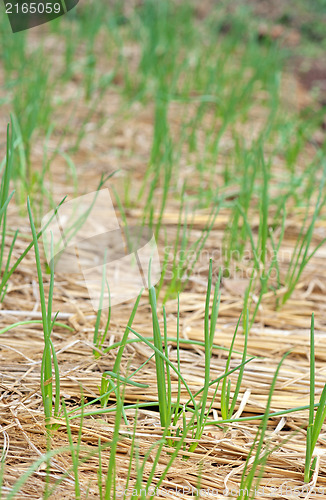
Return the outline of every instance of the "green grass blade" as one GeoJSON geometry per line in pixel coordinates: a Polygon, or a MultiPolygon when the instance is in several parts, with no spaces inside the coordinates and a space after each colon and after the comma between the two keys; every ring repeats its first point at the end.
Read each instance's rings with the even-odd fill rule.
{"type": "Polygon", "coordinates": [[[161,424],[163,428],[169,424],[168,417],[169,412],[168,409],[168,401],[166,391],[166,385],[165,372],[164,361],[158,353],[163,354],[163,350],[162,339],[159,324],[157,313],[156,296],[154,287],[149,288],[149,298],[152,314],[153,335],[154,339],[154,346],[156,347],[155,354],[156,370],[157,386],[159,403],[160,415],[161,424]]]}

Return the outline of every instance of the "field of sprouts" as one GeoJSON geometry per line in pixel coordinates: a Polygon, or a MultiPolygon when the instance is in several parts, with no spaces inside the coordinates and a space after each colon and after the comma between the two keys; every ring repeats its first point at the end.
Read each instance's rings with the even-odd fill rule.
{"type": "MultiPolygon", "coordinates": [[[[325,1],[317,0],[310,9],[303,0],[288,3],[230,1],[152,0],[99,3],[91,0],[82,2],[64,16],[28,30],[12,34],[5,12],[1,15],[0,108],[0,266],[0,498],[9,499],[218,499],[305,499],[326,497],[326,183],[326,126],[325,1]],[[130,269],[120,282],[117,301],[110,294],[111,273],[104,274],[97,308],[83,273],[46,258],[44,215],[52,213],[52,222],[68,205],[88,194],[94,197],[86,217],[71,215],[71,233],[84,230],[85,241],[99,221],[92,211],[102,192],[108,193],[123,235],[137,226],[153,237],[159,260],[150,260],[141,286],[135,288],[130,269]]],[[[93,237],[91,251],[106,257],[103,240],[93,237]]]]}

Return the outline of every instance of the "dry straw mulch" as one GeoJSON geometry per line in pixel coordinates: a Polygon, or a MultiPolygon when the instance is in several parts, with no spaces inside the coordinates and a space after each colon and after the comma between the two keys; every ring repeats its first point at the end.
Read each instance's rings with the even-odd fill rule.
{"type": "MultiPolygon", "coordinates": [[[[324,334],[326,322],[324,295],[326,287],[325,249],[321,248],[309,263],[293,295],[283,308],[276,310],[274,293],[265,295],[249,337],[248,354],[258,357],[246,366],[237,408],[238,416],[261,415],[264,411],[271,382],[276,368],[283,354],[291,350],[280,371],[270,411],[285,410],[309,404],[309,331],[311,312],[315,312],[316,344],[316,400],[325,382],[326,338],[324,334]]],[[[47,449],[40,386],[40,366],[43,349],[43,332],[40,324],[14,328],[0,336],[1,371],[0,388],[0,438],[6,458],[3,492],[7,491],[15,481],[47,449]]],[[[53,311],[60,311],[59,319],[72,327],[72,332],[56,327],[53,333],[53,341],[59,361],[61,382],[61,394],[70,410],[81,403],[81,394],[90,400],[98,395],[102,372],[113,368],[116,351],[112,351],[96,360],[91,352],[95,318],[85,286],[71,277],[56,274],[53,311]]],[[[189,498],[201,475],[201,489],[215,491],[213,498],[227,498],[226,490],[237,492],[245,461],[258,429],[259,420],[236,423],[222,429],[216,426],[207,427],[194,453],[185,452],[174,463],[163,482],[158,498],[189,498]]],[[[80,191],[96,189],[101,172],[111,172],[118,167],[122,169],[115,182],[119,190],[119,178],[126,170],[134,172],[135,187],[141,183],[151,142],[153,107],[141,109],[134,104],[128,114],[113,124],[108,120],[99,131],[92,133],[92,124],[74,160],[78,167],[80,191]]],[[[278,448],[270,455],[256,498],[309,498],[293,488],[302,488],[305,453],[305,441],[308,410],[282,417],[270,418],[265,443],[278,448]]],[[[220,211],[202,255],[180,300],[181,338],[203,340],[204,307],[208,265],[207,255],[222,247],[222,239],[229,217],[228,211],[220,211]]],[[[40,319],[40,306],[34,257],[31,251],[12,278],[0,311],[1,329],[21,320],[40,319]]],[[[228,348],[243,305],[243,296],[247,281],[245,264],[242,276],[234,274],[222,281],[220,310],[214,344],[228,348]]],[[[201,346],[182,345],[181,354],[182,373],[193,392],[202,386],[204,374],[204,352],[201,346]]],[[[162,435],[158,412],[154,409],[139,410],[136,431],[141,459],[149,448],[162,435]]],[[[110,414],[97,417],[85,417],[83,422],[82,443],[90,448],[97,446],[100,437],[103,444],[113,436],[114,416],[110,414]]],[[[148,389],[126,387],[125,402],[157,402],[155,363],[153,358],[134,379],[150,385],[148,389]]],[[[283,278],[302,223],[303,215],[294,211],[289,213],[282,252],[285,258],[279,264],[283,278]]],[[[96,455],[80,466],[82,498],[98,498],[97,477],[98,459],[96,455]]],[[[107,344],[119,341],[126,325],[133,305],[129,302],[113,308],[107,344]]],[[[152,354],[146,345],[135,343],[126,347],[121,368],[122,372],[136,368],[152,354]]],[[[322,499],[326,490],[325,427],[317,443],[318,460],[313,482],[322,499]]],[[[125,427],[121,425],[122,436],[117,455],[117,483],[123,486],[128,467],[131,442],[125,427]]],[[[17,498],[40,499],[44,490],[45,468],[42,464],[25,484],[17,498]]],[[[73,190],[66,179],[64,162],[57,157],[53,177],[54,196],[57,202],[66,194],[73,197],[73,190]]],[[[27,220],[15,207],[10,207],[9,227],[22,229],[14,253],[17,257],[27,244],[29,230],[27,220]]],[[[152,336],[151,319],[147,293],[144,292],[133,326],[137,332],[152,336]]],[[[162,219],[171,242],[175,236],[179,214],[172,197],[162,219]]],[[[51,483],[61,477],[71,464],[70,454],[60,454],[51,460],[51,483]]],[[[166,305],[168,334],[171,338],[176,336],[177,303],[170,299],[166,305]]],[[[71,473],[58,487],[52,498],[74,498],[74,481],[71,473]]],[[[215,349],[212,361],[212,379],[224,372],[227,351],[215,349]]],[[[103,108],[110,115],[119,108],[119,96],[110,91],[103,99],[103,108]]],[[[68,445],[64,420],[61,425],[53,436],[52,449],[68,445]]],[[[209,214],[202,210],[193,220],[192,239],[205,227],[209,214]]],[[[153,482],[158,479],[169,459],[169,447],[164,447],[153,482]]],[[[258,103],[250,135],[255,136],[264,114],[258,103]]],[[[186,176],[196,182],[193,165],[185,165],[180,170],[180,185],[186,176]]],[[[313,247],[325,236],[325,221],[316,224],[313,247]]],[[[171,106],[171,125],[177,133],[180,108],[171,106]]],[[[35,147],[33,154],[33,168],[39,168],[42,160],[42,148],[35,147]]],[[[220,391],[218,391],[211,417],[217,419],[220,415],[220,391]]],[[[129,222],[138,222],[142,207],[128,211],[129,222]]],[[[303,166],[313,152],[313,146],[308,144],[301,159],[303,166]]],[[[234,350],[242,351],[243,337],[240,327],[234,350]]],[[[82,120],[87,112],[87,105],[81,103],[76,120],[82,120]]],[[[222,152],[227,155],[230,138],[227,133],[222,140],[222,152]]],[[[105,474],[110,452],[108,448],[102,455],[103,470],[105,474]]],[[[176,361],[176,344],[170,342],[170,360],[176,361]]],[[[79,427],[78,420],[72,422],[72,430],[76,440],[79,427]]],[[[145,468],[145,474],[149,474],[153,461],[152,454],[145,468]]],[[[135,412],[127,411],[131,430],[135,412]]],[[[177,380],[172,377],[172,392],[176,396],[177,380]]],[[[217,256],[214,262],[214,272],[223,261],[217,256]]],[[[231,367],[235,365],[242,356],[234,354],[231,367]]],[[[284,99],[295,99],[292,92],[287,95],[285,84],[284,99]]],[[[257,218],[253,215],[251,222],[257,233],[257,218]]],[[[181,402],[187,402],[187,395],[182,389],[181,402]]],[[[282,162],[274,167],[282,174],[282,162]]],[[[95,125],[99,117],[95,114],[91,117],[95,125]]],[[[159,245],[162,255],[164,242],[160,240],[159,245]]],[[[67,134],[67,143],[75,137],[67,134]]],[[[284,288],[276,292],[282,297],[284,288]]],[[[134,469],[130,478],[136,479],[134,469]]],[[[208,400],[214,395],[211,388],[208,400]]]]}

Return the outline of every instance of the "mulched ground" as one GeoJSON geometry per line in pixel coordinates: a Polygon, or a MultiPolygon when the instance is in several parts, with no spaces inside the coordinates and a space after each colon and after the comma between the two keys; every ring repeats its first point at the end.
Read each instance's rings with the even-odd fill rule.
{"type": "MultiPolygon", "coordinates": [[[[282,309],[276,310],[274,293],[265,295],[249,337],[248,354],[258,356],[246,368],[237,407],[238,416],[263,414],[269,389],[277,364],[285,352],[291,351],[280,372],[272,402],[272,412],[309,404],[309,332],[311,313],[315,312],[316,348],[316,400],[325,381],[326,340],[324,333],[326,325],[326,283],[325,250],[324,246],[312,258],[291,298],[282,309]]],[[[39,380],[43,343],[42,325],[18,326],[0,336],[1,377],[0,382],[0,441],[5,459],[3,493],[7,492],[16,479],[47,449],[39,380]]],[[[116,117],[120,104],[120,96],[111,89],[103,96],[102,109],[108,117],[98,131],[97,124],[104,114],[99,110],[91,116],[87,134],[73,158],[78,170],[80,192],[96,189],[101,173],[121,169],[114,181],[116,188],[122,192],[124,172],[132,171],[135,186],[140,186],[150,152],[154,109],[152,105],[142,109],[136,102],[123,116],[116,117]]],[[[79,405],[82,392],[87,401],[98,395],[102,372],[113,368],[116,350],[95,359],[91,351],[96,316],[90,304],[86,288],[73,277],[56,274],[53,311],[60,311],[59,318],[73,328],[73,333],[58,327],[54,329],[53,340],[59,363],[61,379],[61,394],[70,410],[79,405]]],[[[183,453],[190,458],[176,460],[161,485],[166,489],[156,498],[187,498],[191,495],[175,493],[197,485],[200,470],[202,488],[218,489],[217,498],[225,498],[223,490],[238,490],[245,461],[257,431],[259,421],[233,424],[223,430],[215,426],[207,426],[195,453],[183,453]]],[[[267,435],[270,446],[281,446],[270,456],[257,498],[281,498],[293,498],[291,488],[302,488],[308,411],[270,419],[267,435]]],[[[230,213],[222,210],[217,217],[203,253],[185,290],[180,297],[181,338],[203,341],[205,296],[209,255],[221,246],[230,213]]],[[[31,251],[11,280],[0,310],[1,329],[21,320],[40,319],[40,306],[34,257],[31,251]]],[[[222,280],[220,312],[214,344],[228,348],[242,309],[249,265],[243,264],[243,274],[232,272],[230,278],[222,280]]],[[[304,76],[285,74],[283,96],[288,105],[294,104],[300,109],[306,103],[312,103],[308,90],[317,80],[324,84],[325,70],[321,61],[304,76]]],[[[82,442],[91,449],[113,437],[114,416],[110,414],[96,417],[84,416],[82,442]]],[[[193,391],[202,386],[204,369],[203,347],[182,346],[181,357],[182,374],[193,391]]],[[[140,459],[161,435],[158,412],[154,409],[139,410],[136,431],[140,447],[140,459]]],[[[136,377],[136,381],[150,384],[150,389],[126,388],[125,402],[157,401],[155,363],[153,358],[136,377]]],[[[303,214],[294,211],[288,215],[280,271],[283,279],[302,223],[303,214]]],[[[99,498],[97,482],[98,456],[94,456],[80,467],[81,498],[99,498]]],[[[52,166],[54,199],[58,202],[66,193],[72,199],[74,191],[63,159],[57,156],[52,166]]],[[[121,339],[133,305],[130,301],[114,307],[107,342],[108,346],[121,339]]],[[[14,251],[15,258],[24,250],[29,237],[28,220],[12,202],[8,219],[10,229],[20,228],[21,233],[14,251]]],[[[90,110],[82,101],[74,114],[67,105],[65,115],[55,116],[57,123],[70,123],[63,147],[73,144],[76,138],[74,130],[90,110]]],[[[138,343],[127,345],[121,366],[122,372],[139,367],[152,353],[147,346],[138,343]]],[[[17,498],[39,499],[44,489],[45,466],[41,465],[23,487],[17,498]]],[[[133,327],[144,335],[152,336],[151,319],[147,291],[144,291],[133,327]]],[[[318,439],[318,458],[312,486],[326,489],[325,428],[318,439]]],[[[117,483],[123,485],[129,463],[131,440],[125,436],[117,448],[117,483]]],[[[179,214],[172,195],[163,217],[163,224],[171,241],[176,235],[179,214]]],[[[63,452],[51,460],[51,483],[62,477],[71,464],[71,457],[63,452]]],[[[75,498],[72,473],[62,481],[51,498],[75,498]]],[[[166,303],[168,336],[176,337],[177,303],[171,299],[166,303]]],[[[212,363],[212,378],[224,372],[227,353],[215,348],[212,363]]],[[[52,450],[68,444],[65,422],[60,419],[60,427],[52,436],[52,450]]],[[[210,214],[204,210],[194,215],[192,239],[205,227],[210,214]]],[[[252,120],[245,128],[255,134],[255,129],[264,119],[264,112],[258,101],[252,120]]],[[[32,155],[33,169],[42,168],[42,138],[37,138],[32,155]]],[[[320,220],[316,225],[312,248],[326,235],[326,220],[320,220]]],[[[171,127],[178,133],[180,122],[180,105],[175,104],[170,111],[171,127]]],[[[169,458],[169,448],[164,447],[154,478],[159,478],[169,458]]],[[[180,170],[180,186],[184,177],[196,179],[194,166],[185,163],[180,170]]],[[[298,168],[304,168],[305,160],[315,152],[315,145],[307,144],[298,168]]],[[[138,222],[142,206],[127,210],[128,222],[138,222]]],[[[79,89],[77,82],[70,82],[63,91],[63,100],[79,89]]],[[[213,405],[212,418],[219,418],[220,390],[213,405]]],[[[227,131],[221,142],[222,153],[227,154],[230,138],[227,131]]],[[[234,348],[242,350],[243,340],[241,327],[234,348]]],[[[103,451],[102,458],[104,474],[109,460],[109,451],[103,451]]],[[[176,344],[170,342],[170,360],[176,361],[176,344]]],[[[1,129],[5,130],[7,115],[4,110],[0,116],[1,129]]],[[[75,440],[78,434],[79,421],[75,419],[72,429],[75,440]]],[[[145,479],[150,471],[154,454],[145,465],[145,479]]],[[[257,234],[257,217],[252,213],[251,222],[257,234]]],[[[132,429],[134,412],[128,409],[127,413],[132,429]]],[[[172,378],[173,395],[177,394],[177,380],[172,378]]],[[[218,256],[214,263],[214,272],[223,261],[218,256]]],[[[241,355],[235,354],[230,367],[235,366],[241,355]]],[[[163,258],[164,239],[157,242],[163,258]]],[[[187,393],[182,391],[182,402],[187,402],[187,393]]],[[[282,172],[282,162],[274,168],[282,172]]],[[[277,293],[280,298],[285,290],[281,288],[277,293]]],[[[55,136],[49,146],[55,148],[55,136]]],[[[209,401],[215,390],[210,389],[209,401]]],[[[137,477],[134,469],[130,478],[137,477]]],[[[230,376],[234,386],[236,377],[230,376]]],[[[309,498],[298,494],[296,498],[309,498]]],[[[57,43],[49,38],[48,43],[57,43]]]]}

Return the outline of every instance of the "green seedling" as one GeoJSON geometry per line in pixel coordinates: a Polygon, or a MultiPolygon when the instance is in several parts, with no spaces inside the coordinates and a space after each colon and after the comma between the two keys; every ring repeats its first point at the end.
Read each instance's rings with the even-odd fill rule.
{"type": "MultiPolygon", "coordinates": [[[[7,217],[7,207],[14,193],[9,194],[10,181],[12,176],[13,154],[13,150],[14,136],[12,132],[10,137],[10,127],[8,123],[7,130],[7,138],[6,161],[4,171],[1,182],[0,191],[0,226],[2,234],[0,249],[0,269],[3,270],[4,253],[6,241],[7,217]]],[[[10,262],[16,239],[18,235],[18,231],[17,229],[12,240],[3,273],[3,277],[7,275],[9,270],[10,262]]],[[[1,285],[0,290],[0,301],[3,302],[7,287],[1,285]]]]}
{"type": "MultiPolygon", "coordinates": [[[[188,225],[188,213],[187,208],[184,212],[184,221],[182,225],[182,217],[184,205],[185,191],[185,184],[182,193],[177,232],[173,250],[172,265],[170,272],[171,278],[165,292],[163,302],[166,302],[168,299],[176,297],[177,294],[185,289],[189,280],[200,257],[202,251],[213,228],[215,221],[220,209],[220,203],[217,203],[212,209],[206,225],[201,234],[194,243],[189,244],[190,235],[192,228],[192,224],[188,225]]],[[[166,245],[164,258],[162,268],[161,278],[158,287],[158,295],[160,294],[169,265],[170,247],[166,245]]]]}
{"type": "MultiPolygon", "coordinates": [[[[221,272],[219,273],[219,277],[214,289],[214,293],[211,314],[209,318],[210,301],[212,282],[212,259],[210,259],[209,267],[208,282],[205,309],[204,327],[205,349],[205,369],[204,384],[200,404],[200,413],[195,436],[196,440],[200,439],[204,429],[204,423],[207,418],[207,411],[206,407],[208,395],[208,391],[210,386],[211,366],[211,361],[212,351],[220,301],[219,289],[221,277],[221,272]]],[[[190,447],[190,451],[194,451],[199,443],[195,441],[190,447]]]]}
{"type": "MultiPolygon", "coordinates": [[[[13,191],[9,196],[9,187],[12,176],[13,156],[15,136],[13,121],[13,116],[11,122],[11,135],[9,123],[7,129],[7,147],[5,163],[0,188],[0,224],[2,235],[0,249],[0,268],[2,271],[2,275],[0,285],[0,301],[2,302],[6,294],[9,279],[27,254],[33,246],[33,242],[29,245],[10,268],[13,251],[18,234],[18,230],[16,230],[12,239],[6,261],[4,266],[4,257],[6,242],[7,216],[7,207],[14,193],[13,191]]],[[[37,240],[38,240],[50,223],[55,215],[54,214],[43,229],[37,234],[37,240]]],[[[56,211],[64,201],[66,199],[63,199],[54,211],[56,211]]]]}
{"type": "Polygon", "coordinates": [[[26,160],[26,172],[15,172],[22,182],[27,182],[27,187],[32,178],[33,173],[31,169],[31,149],[32,139],[36,132],[42,130],[48,130],[50,123],[52,112],[52,101],[51,96],[53,92],[53,85],[49,80],[49,66],[48,58],[44,56],[42,46],[24,59],[19,76],[14,81],[15,90],[12,103],[17,123],[19,123],[19,127],[26,160]]]}
{"type": "MultiPolygon", "coordinates": [[[[81,496],[80,483],[79,481],[78,468],[80,461],[80,453],[82,433],[83,423],[83,412],[84,404],[81,405],[82,411],[81,415],[79,428],[77,442],[76,447],[74,445],[70,423],[66,407],[63,399],[62,404],[64,412],[66,426],[69,443],[71,450],[72,463],[73,463],[72,467],[74,476],[75,496],[76,500],[80,500],[81,496]]],[[[100,451],[100,445],[99,448],[100,451]]]]}
{"type": "Polygon", "coordinates": [[[324,163],[322,176],[319,187],[318,199],[317,200],[311,221],[305,233],[304,232],[307,220],[309,206],[307,206],[306,214],[291,260],[285,280],[287,286],[287,290],[283,297],[282,301],[283,305],[291,296],[299,280],[304,269],[310,260],[326,241],[325,237],[309,254],[309,250],[311,243],[316,222],[319,215],[326,202],[326,197],[324,194],[324,189],[326,177],[326,163],[324,163]]]}
{"type": "Polygon", "coordinates": [[[251,493],[258,488],[267,460],[271,452],[267,445],[266,450],[263,450],[267,428],[272,397],[275,387],[279,371],[285,358],[290,353],[286,353],[282,358],[278,365],[273,378],[268,397],[265,413],[264,415],[253,444],[247,457],[246,462],[241,479],[239,490],[241,493],[238,495],[237,500],[246,500],[250,498],[254,498],[254,493],[251,493]],[[248,472],[249,461],[254,451],[255,449],[254,459],[249,471],[248,472]],[[255,481],[255,486],[253,489],[254,479],[255,481]]]}
{"type": "MultiPolygon", "coordinates": [[[[134,318],[136,314],[141,296],[142,291],[137,298],[129,319],[127,326],[123,335],[115,361],[112,372],[117,380],[119,380],[120,374],[120,366],[123,353],[128,339],[129,331],[133,323],[134,318]]],[[[112,378],[108,378],[106,374],[103,374],[101,381],[101,386],[100,390],[101,402],[102,407],[106,407],[109,400],[110,396],[113,391],[115,392],[117,400],[118,402],[119,394],[117,391],[117,387],[114,383],[112,378]]],[[[125,421],[127,424],[127,420],[123,407],[122,412],[125,421]]],[[[104,348],[103,353],[107,352],[104,348]]]]}
{"type": "Polygon", "coordinates": [[[107,252],[105,250],[104,257],[104,262],[102,275],[101,292],[98,312],[97,313],[94,331],[93,342],[96,348],[92,351],[96,359],[101,355],[100,350],[102,347],[107,335],[111,317],[111,299],[109,287],[108,282],[106,276],[106,256],[107,252]],[[100,335],[99,330],[102,312],[103,303],[103,299],[105,286],[108,292],[109,301],[108,316],[106,322],[105,328],[103,334],[100,335]]]}
{"type": "Polygon", "coordinates": [[[170,422],[170,416],[171,406],[169,406],[169,401],[167,396],[166,381],[166,367],[164,361],[160,356],[159,353],[163,353],[163,347],[157,312],[155,289],[152,286],[149,290],[149,297],[152,314],[154,345],[156,347],[155,354],[156,367],[157,385],[161,425],[164,429],[170,422]]]}
{"type": "Polygon", "coordinates": [[[251,199],[253,194],[254,184],[257,174],[257,161],[255,153],[242,152],[243,160],[243,167],[244,171],[241,180],[240,191],[238,201],[234,206],[232,220],[230,227],[226,233],[225,240],[225,258],[224,267],[228,270],[235,255],[239,260],[243,257],[243,253],[245,248],[245,243],[247,239],[247,229],[245,224],[240,225],[241,210],[247,217],[251,199]]]}
{"type": "MultiPolygon", "coordinates": [[[[55,351],[51,335],[58,312],[52,320],[52,306],[54,283],[54,263],[52,258],[51,263],[51,270],[49,291],[47,305],[46,302],[42,272],[37,235],[33,219],[29,198],[27,200],[27,206],[32,233],[39,287],[42,316],[42,320],[44,336],[44,349],[41,368],[41,389],[44,408],[46,425],[48,430],[52,429],[50,422],[51,416],[59,416],[60,402],[60,379],[59,368],[55,351]],[[52,369],[52,365],[54,369],[55,391],[53,386],[52,369]],[[54,398],[54,410],[53,407],[53,396],[54,398]]],[[[52,254],[53,256],[53,239],[51,243],[52,254]]]]}
{"type": "MultiPolygon", "coordinates": [[[[247,310],[246,318],[244,347],[242,359],[242,365],[239,371],[236,385],[232,400],[231,399],[231,380],[226,377],[223,380],[221,394],[221,414],[223,419],[230,419],[234,411],[237,400],[241,386],[244,370],[247,353],[248,333],[249,328],[248,321],[248,312],[247,310]]],[[[226,365],[225,370],[226,374],[229,370],[229,368],[234,345],[240,321],[240,317],[237,324],[232,340],[226,365]]]]}
{"type": "Polygon", "coordinates": [[[117,446],[120,439],[119,433],[122,416],[123,412],[124,390],[125,386],[124,385],[122,396],[120,394],[120,383],[118,379],[116,395],[118,395],[117,397],[117,401],[115,418],[115,422],[112,441],[110,452],[110,456],[107,473],[105,487],[105,491],[104,500],[110,500],[116,497],[116,458],[117,446]]]}
{"type": "Polygon", "coordinates": [[[326,383],[321,394],[316,415],[314,410],[316,406],[314,402],[315,396],[315,352],[314,345],[315,347],[314,338],[314,314],[312,314],[310,336],[310,394],[309,417],[309,421],[306,438],[306,454],[304,476],[304,482],[310,482],[315,467],[317,456],[312,459],[317,442],[324,422],[326,417],[326,383]]]}

